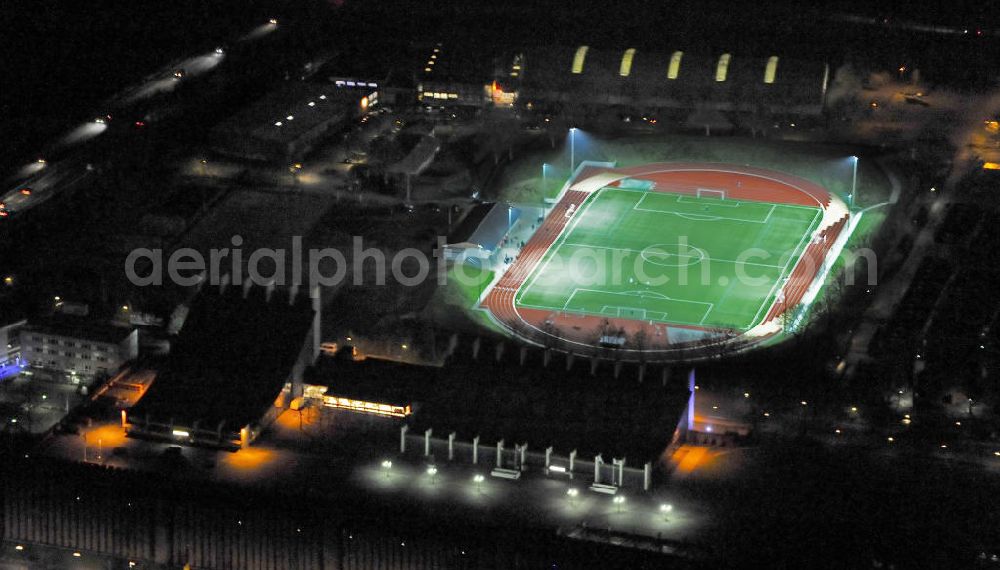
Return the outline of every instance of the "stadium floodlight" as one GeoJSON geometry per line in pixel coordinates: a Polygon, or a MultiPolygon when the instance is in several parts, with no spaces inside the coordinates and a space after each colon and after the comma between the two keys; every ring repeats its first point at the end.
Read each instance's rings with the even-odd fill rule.
{"type": "Polygon", "coordinates": [[[857,182],[858,168],[859,158],[856,154],[851,157],[853,159],[852,170],[852,187],[851,192],[849,195],[850,204],[850,209],[854,210],[853,209],[855,201],[855,197],[857,189],[857,182]]]}
{"type": "Polygon", "coordinates": [[[575,171],[575,136],[578,129],[575,127],[571,127],[569,130],[570,134],[571,150],[571,166],[570,170],[572,176],[572,172],[575,171]]]}

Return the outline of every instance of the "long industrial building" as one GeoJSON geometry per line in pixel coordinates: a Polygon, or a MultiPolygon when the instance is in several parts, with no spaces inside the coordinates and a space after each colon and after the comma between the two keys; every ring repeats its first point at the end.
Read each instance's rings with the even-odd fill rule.
{"type": "Polygon", "coordinates": [[[680,49],[669,51],[649,51],[637,48],[600,49],[587,45],[533,47],[494,57],[473,58],[458,48],[438,44],[418,52],[411,72],[416,88],[415,98],[424,105],[462,106],[550,104],[629,107],[641,109],[715,110],[724,112],[817,115],[822,112],[830,76],[829,64],[774,54],[766,57],[745,56],[735,52],[711,54],[690,52],[680,49]]]}

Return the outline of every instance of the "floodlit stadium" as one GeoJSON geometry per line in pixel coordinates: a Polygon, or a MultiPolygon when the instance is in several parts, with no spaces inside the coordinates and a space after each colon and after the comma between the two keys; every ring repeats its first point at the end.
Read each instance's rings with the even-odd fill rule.
{"type": "Polygon", "coordinates": [[[590,164],[580,167],[565,186],[554,207],[515,260],[484,297],[482,303],[497,324],[528,342],[581,348],[607,346],[656,354],[664,358],[697,357],[699,351],[717,354],[719,349],[738,350],[762,343],[800,325],[801,320],[848,235],[849,210],[845,202],[819,185],[792,175],[752,167],[702,163],[662,163],[623,168],[590,164]]]}

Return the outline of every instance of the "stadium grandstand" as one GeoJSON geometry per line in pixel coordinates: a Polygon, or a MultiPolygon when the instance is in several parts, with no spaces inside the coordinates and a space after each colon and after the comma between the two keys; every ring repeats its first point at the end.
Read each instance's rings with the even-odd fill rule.
{"type": "Polygon", "coordinates": [[[581,45],[574,48],[566,47],[530,49],[514,56],[517,61],[505,80],[518,94],[519,99],[527,101],[552,101],[598,105],[626,105],[653,108],[686,108],[705,107],[725,111],[748,112],[764,107],[771,112],[797,114],[819,114],[822,110],[829,78],[829,65],[782,57],[745,57],[735,53],[697,54],[680,50],[660,52],[628,48],[617,50],[601,50],[581,45]]]}

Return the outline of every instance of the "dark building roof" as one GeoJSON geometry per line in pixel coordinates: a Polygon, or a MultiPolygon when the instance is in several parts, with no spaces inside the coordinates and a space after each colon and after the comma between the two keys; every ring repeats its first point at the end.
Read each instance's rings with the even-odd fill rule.
{"type": "Polygon", "coordinates": [[[117,344],[125,340],[135,329],[128,327],[119,327],[108,324],[95,322],[85,318],[62,315],[57,315],[50,318],[30,321],[22,330],[22,334],[35,332],[45,334],[84,339],[113,344],[117,344]]]}
{"type": "Polygon", "coordinates": [[[356,362],[341,357],[341,352],[335,357],[321,357],[316,366],[308,370],[304,381],[309,384],[328,386],[327,394],[370,402],[402,405],[413,404],[415,398],[433,390],[440,370],[435,367],[421,366],[371,358],[356,362]]]}
{"type": "Polygon", "coordinates": [[[427,46],[423,49],[416,49],[412,59],[416,77],[419,82],[451,82],[484,85],[493,80],[496,69],[496,60],[487,52],[470,48],[457,44],[438,44],[427,46]]]}
{"type": "Polygon", "coordinates": [[[250,150],[258,147],[273,148],[273,153],[280,154],[299,141],[313,138],[322,133],[330,126],[341,123],[359,112],[359,102],[366,93],[355,89],[338,88],[335,84],[328,83],[318,84],[308,82],[294,81],[262,98],[220,124],[211,131],[215,147],[220,151],[241,154],[250,154],[250,150]]]}
{"type": "Polygon", "coordinates": [[[530,98],[559,94],[566,100],[600,100],[610,103],[670,102],[677,106],[692,106],[709,102],[730,104],[735,107],[755,104],[789,106],[818,106],[822,104],[827,73],[826,64],[778,56],[762,57],[744,56],[737,53],[700,54],[677,50],[669,52],[649,51],[624,47],[620,50],[601,50],[586,46],[529,49],[525,52],[522,80],[522,96],[530,98]],[[726,65],[720,67],[720,61],[725,57],[726,65]]]}
{"type": "Polygon", "coordinates": [[[588,360],[578,358],[568,371],[564,355],[554,356],[547,367],[543,366],[541,350],[531,350],[521,366],[519,349],[509,344],[498,362],[494,345],[483,343],[478,359],[472,360],[470,343],[465,343],[440,367],[410,365],[371,359],[355,362],[348,359],[322,358],[307,378],[310,383],[330,386],[328,393],[378,403],[415,404],[415,414],[407,420],[418,432],[431,427],[439,434],[455,431],[462,440],[480,436],[484,444],[491,444],[503,437],[509,443],[528,443],[534,450],[552,445],[561,454],[577,449],[581,458],[601,453],[628,458],[630,465],[656,459],[669,443],[684,413],[690,395],[684,379],[675,377],[665,388],[660,382],[660,369],[650,370],[645,382],[637,383],[635,366],[626,366],[618,380],[613,377],[611,362],[604,362],[592,377],[588,360]]]}
{"type": "Polygon", "coordinates": [[[222,295],[214,287],[203,291],[193,305],[178,339],[174,342],[169,359],[146,394],[129,413],[130,422],[143,423],[146,417],[155,422],[173,421],[179,425],[190,427],[197,421],[200,428],[215,429],[221,421],[231,430],[237,430],[260,419],[277,398],[301,353],[312,324],[314,313],[309,295],[299,295],[294,304],[288,305],[288,292],[276,291],[270,302],[265,301],[265,290],[255,286],[244,299],[241,288],[232,286],[222,295]]]}

